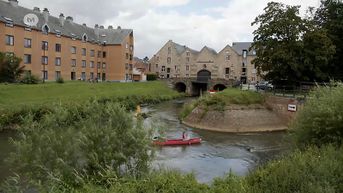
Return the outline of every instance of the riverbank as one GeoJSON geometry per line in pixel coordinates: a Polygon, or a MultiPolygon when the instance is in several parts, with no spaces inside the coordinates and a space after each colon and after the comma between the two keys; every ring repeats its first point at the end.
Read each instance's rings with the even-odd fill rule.
{"type": "Polygon", "coordinates": [[[186,105],[181,115],[182,122],[186,125],[192,127],[212,131],[232,133],[270,132],[271,131],[282,131],[287,129],[288,124],[291,120],[290,115],[287,111],[287,106],[288,100],[278,99],[271,97],[267,97],[258,93],[249,91],[242,91],[235,89],[228,89],[214,95],[208,95],[201,98],[191,104],[186,105]]]}
{"type": "Polygon", "coordinates": [[[57,105],[68,106],[76,108],[82,108],[84,104],[90,101],[96,101],[100,103],[119,103],[128,110],[133,110],[139,104],[155,104],[160,102],[177,98],[182,96],[182,95],[171,89],[163,82],[157,81],[151,82],[125,83],[99,83],[77,82],[68,82],[63,84],[51,83],[33,85],[13,84],[0,84],[0,130],[17,128],[21,121],[21,117],[31,114],[37,119],[39,119],[48,113],[52,112],[51,108],[57,105]]]}

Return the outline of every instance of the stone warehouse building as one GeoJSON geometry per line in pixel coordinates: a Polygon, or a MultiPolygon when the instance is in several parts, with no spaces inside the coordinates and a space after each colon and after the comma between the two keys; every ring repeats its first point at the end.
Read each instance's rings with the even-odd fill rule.
{"type": "Polygon", "coordinates": [[[58,18],[50,15],[47,7],[42,11],[38,8],[29,9],[19,6],[17,0],[9,0],[8,2],[0,0],[0,40],[0,52],[4,52],[10,54],[14,54],[23,59],[22,64],[28,72],[48,80],[54,80],[61,77],[65,80],[75,80],[79,79],[83,80],[124,81],[132,79],[132,65],[134,50],[134,43],[133,30],[129,29],[114,28],[110,26],[106,29],[102,26],[97,25],[93,28],[89,27],[85,24],[80,25],[74,22],[72,16],[65,17],[62,13],[58,18]]]}
{"type": "Polygon", "coordinates": [[[197,78],[198,80],[217,79],[221,79],[230,80],[231,82],[240,81],[243,83],[253,83],[261,79],[257,76],[257,71],[255,67],[251,62],[256,56],[255,50],[250,51],[251,43],[249,42],[234,42],[231,47],[229,44],[218,53],[213,49],[206,46],[199,51],[194,50],[186,46],[180,45],[170,40],[149,60],[149,72],[156,73],[161,79],[178,78],[197,78]]]}

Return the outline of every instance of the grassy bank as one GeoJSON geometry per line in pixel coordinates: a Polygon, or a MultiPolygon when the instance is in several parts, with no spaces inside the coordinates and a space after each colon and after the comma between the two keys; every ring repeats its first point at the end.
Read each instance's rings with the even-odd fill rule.
{"type": "Polygon", "coordinates": [[[133,96],[138,96],[148,98],[166,98],[179,96],[177,93],[166,86],[165,83],[154,81],[155,82],[133,83],[97,83],[75,82],[68,82],[63,84],[51,83],[31,85],[0,84],[0,108],[11,108],[23,105],[33,105],[50,104],[53,102],[59,102],[64,103],[73,102],[82,103],[89,100],[91,98],[103,99],[104,98],[123,98],[133,96]]]}
{"type": "Polygon", "coordinates": [[[231,88],[227,89],[226,89],[221,92],[211,95],[206,95],[202,97],[190,104],[184,106],[184,108],[180,115],[180,119],[184,118],[190,114],[194,108],[200,106],[206,109],[211,109],[220,111],[224,111],[226,106],[229,105],[234,104],[241,105],[260,104],[264,102],[264,97],[260,94],[255,92],[249,91],[243,91],[239,89],[231,88]]]}
{"type": "Polygon", "coordinates": [[[22,121],[22,117],[30,113],[37,119],[39,119],[45,114],[51,112],[52,107],[56,105],[75,106],[77,107],[91,100],[103,103],[113,103],[118,102],[127,109],[134,109],[137,104],[148,103],[156,103],[182,96],[178,93],[168,87],[164,82],[153,81],[155,82],[133,83],[97,83],[75,82],[68,82],[63,84],[51,83],[33,85],[5,84],[0,84],[0,129],[16,127],[22,121]]]}

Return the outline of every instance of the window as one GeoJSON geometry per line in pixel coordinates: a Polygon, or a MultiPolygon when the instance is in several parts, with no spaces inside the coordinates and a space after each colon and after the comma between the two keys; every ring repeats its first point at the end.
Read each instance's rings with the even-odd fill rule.
{"type": "Polygon", "coordinates": [[[42,50],[48,50],[48,42],[46,41],[42,41],[42,50]]]}
{"type": "Polygon", "coordinates": [[[171,47],[168,47],[168,54],[171,54],[171,47]]]}
{"type": "Polygon", "coordinates": [[[82,56],[86,56],[86,48],[82,48],[82,56]]]}
{"type": "Polygon", "coordinates": [[[189,71],[189,65],[186,65],[186,71],[189,71]]]}
{"type": "Polygon", "coordinates": [[[130,56],[130,61],[132,61],[133,57],[131,53],[130,56]]]}
{"type": "Polygon", "coordinates": [[[82,39],[83,42],[87,42],[88,41],[88,37],[87,34],[83,34],[82,39]]]}
{"type": "Polygon", "coordinates": [[[186,74],[186,77],[189,77],[189,74],[186,74]]]}
{"type": "Polygon", "coordinates": [[[165,70],[165,66],[162,66],[162,67],[161,71],[164,72],[165,70]]]}
{"type": "Polygon", "coordinates": [[[106,79],[106,74],[104,73],[102,73],[102,81],[105,81],[106,79]]]}
{"type": "Polygon", "coordinates": [[[187,56],[190,56],[190,52],[188,50],[186,53],[187,56]]]}
{"type": "Polygon", "coordinates": [[[27,64],[31,64],[31,55],[29,54],[25,54],[24,57],[24,63],[27,64]]]}
{"type": "Polygon", "coordinates": [[[57,66],[61,66],[61,58],[60,57],[56,57],[55,60],[55,65],[57,66]]]}
{"type": "Polygon", "coordinates": [[[90,56],[93,57],[95,56],[95,51],[94,50],[90,50],[90,56]]]}
{"type": "Polygon", "coordinates": [[[13,46],[14,44],[14,36],[10,35],[6,35],[6,45],[8,45],[13,46]]]}
{"type": "Polygon", "coordinates": [[[127,62],[125,65],[125,69],[128,70],[129,68],[129,66],[127,62]]]}
{"type": "Polygon", "coordinates": [[[73,46],[71,48],[71,52],[72,54],[76,54],[77,49],[75,48],[77,47],[73,46]]]}
{"type": "Polygon", "coordinates": [[[100,69],[101,65],[101,63],[99,61],[97,64],[97,68],[100,69]]]}
{"type": "Polygon", "coordinates": [[[2,17],[4,18],[6,23],[5,22],[5,26],[9,27],[13,27],[14,25],[13,20],[12,19],[7,17],[2,17]]]}
{"type": "Polygon", "coordinates": [[[133,45],[130,45],[130,51],[133,51],[133,45]]]}
{"type": "Polygon", "coordinates": [[[167,63],[170,64],[171,62],[171,58],[169,56],[167,59],[167,63]]]}
{"type": "Polygon", "coordinates": [[[247,56],[247,50],[243,50],[243,58],[246,58],[247,56]]]}
{"type": "Polygon", "coordinates": [[[42,26],[42,32],[43,34],[48,35],[48,34],[50,31],[50,30],[49,26],[45,24],[45,25],[42,26]]]}
{"type": "Polygon", "coordinates": [[[46,71],[42,71],[42,77],[44,80],[48,80],[48,71],[44,70],[46,71]]]}
{"type": "Polygon", "coordinates": [[[126,53],[126,59],[129,59],[129,55],[130,54],[126,53]]]}
{"type": "Polygon", "coordinates": [[[167,68],[167,73],[170,73],[171,69],[169,68],[167,68]]]}
{"type": "Polygon", "coordinates": [[[76,80],[76,72],[71,72],[71,80],[76,80]]]}
{"type": "Polygon", "coordinates": [[[86,74],[87,73],[83,72],[81,74],[81,80],[86,80],[86,74]]]}
{"type": "Polygon", "coordinates": [[[99,80],[101,77],[100,73],[97,73],[97,79],[99,80]]]}
{"type": "Polygon", "coordinates": [[[24,38],[24,47],[27,48],[31,48],[32,44],[32,40],[28,38],[24,38]]]}
{"type": "Polygon", "coordinates": [[[230,68],[225,68],[225,73],[226,75],[230,74],[230,68]]]}
{"type": "Polygon", "coordinates": [[[42,64],[47,65],[48,63],[48,57],[46,56],[42,56],[42,64]]]}
{"type": "Polygon", "coordinates": [[[106,58],[106,52],[103,52],[103,58],[106,58]]]}
{"type": "Polygon", "coordinates": [[[55,71],[55,78],[56,80],[61,78],[61,72],[59,71],[55,71]]]}
{"type": "Polygon", "coordinates": [[[94,61],[90,61],[90,68],[94,68],[94,61]]]}
{"type": "Polygon", "coordinates": [[[158,68],[158,64],[156,64],[156,68],[158,68]]]}
{"type": "Polygon", "coordinates": [[[101,56],[101,51],[98,51],[97,57],[100,58],[101,56]]]}
{"type": "Polygon", "coordinates": [[[94,73],[92,72],[90,72],[90,79],[93,80],[94,78],[94,73]]]}
{"type": "Polygon", "coordinates": [[[106,67],[106,63],[103,63],[102,66],[103,69],[107,68],[106,67]]]}
{"type": "Polygon", "coordinates": [[[189,62],[190,60],[189,56],[188,58],[187,56],[186,61],[189,62]]]}
{"type": "Polygon", "coordinates": [[[72,67],[76,67],[76,59],[72,59],[71,61],[71,65],[72,67]]]}
{"type": "Polygon", "coordinates": [[[61,44],[55,44],[55,51],[57,52],[61,52],[61,44]]]}
{"type": "Polygon", "coordinates": [[[84,60],[82,60],[82,68],[86,68],[86,61],[84,60]]]}
{"type": "Polygon", "coordinates": [[[131,64],[129,64],[129,69],[132,70],[133,69],[133,65],[131,64]]]}
{"type": "Polygon", "coordinates": [[[224,52],[226,53],[225,58],[226,61],[230,60],[230,58],[229,51],[224,52]]]}

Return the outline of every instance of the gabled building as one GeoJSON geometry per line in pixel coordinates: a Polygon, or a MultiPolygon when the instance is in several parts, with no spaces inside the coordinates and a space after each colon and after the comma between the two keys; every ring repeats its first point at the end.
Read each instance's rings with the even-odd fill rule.
{"type": "Polygon", "coordinates": [[[223,79],[235,81],[240,81],[244,83],[253,83],[259,80],[255,66],[251,62],[256,56],[255,52],[252,49],[250,52],[251,42],[234,42],[231,47],[229,44],[218,53],[213,49],[206,46],[199,51],[190,48],[176,43],[170,40],[149,60],[149,71],[152,73],[156,73],[161,79],[170,78],[181,78],[185,77],[202,79],[223,79]]]}
{"type": "Polygon", "coordinates": [[[132,68],[127,68],[127,66],[132,66],[134,51],[134,41],[133,30],[129,29],[123,29],[120,27],[114,28],[110,26],[106,29],[102,26],[89,27],[85,24],[76,24],[71,16],[66,17],[62,14],[57,17],[51,16],[47,7],[42,11],[37,7],[30,9],[19,6],[17,0],[12,0],[4,1],[0,0],[0,39],[5,40],[0,42],[0,52],[4,52],[10,54],[14,54],[23,59],[22,64],[25,68],[30,73],[51,81],[61,77],[65,80],[94,80],[96,79],[106,81],[124,81],[132,79],[132,68]]]}

